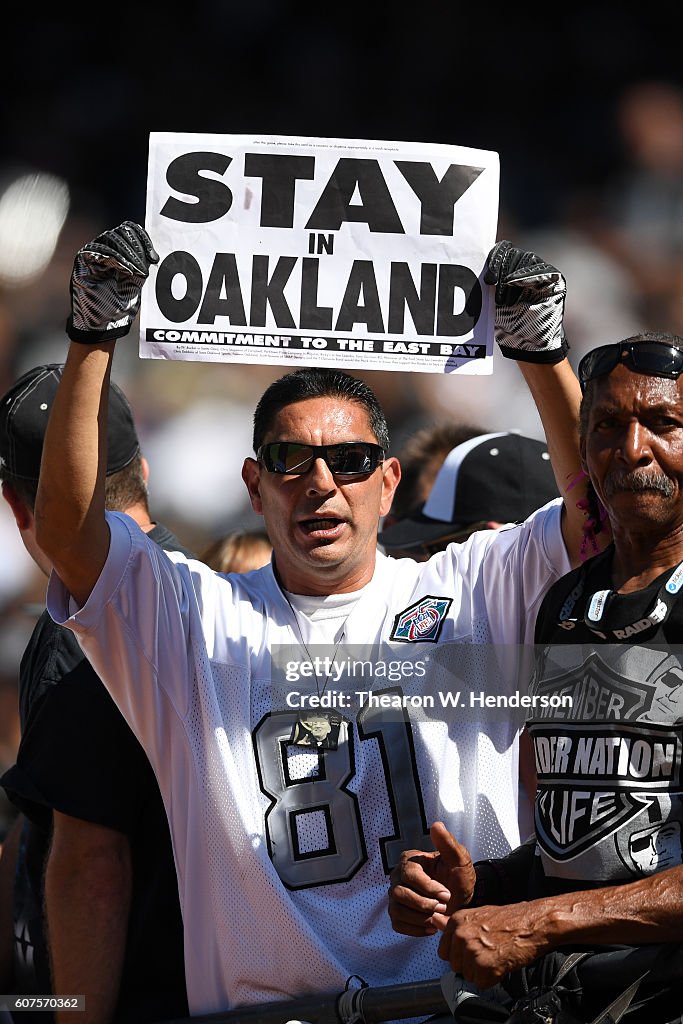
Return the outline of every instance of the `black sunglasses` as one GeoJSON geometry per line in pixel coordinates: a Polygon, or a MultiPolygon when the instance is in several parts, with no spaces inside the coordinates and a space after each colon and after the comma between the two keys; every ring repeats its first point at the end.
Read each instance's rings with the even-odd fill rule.
{"type": "Polygon", "coordinates": [[[677,379],[683,371],[683,348],[658,342],[624,342],[598,347],[583,357],[579,363],[578,374],[582,392],[590,380],[608,374],[620,363],[624,363],[635,371],[651,375],[677,379]]]}
{"type": "Polygon", "coordinates": [[[348,442],[318,446],[295,442],[281,441],[262,445],[258,450],[257,459],[270,473],[300,475],[308,472],[317,458],[323,458],[333,475],[352,477],[370,474],[384,461],[385,451],[381,446],[368,442],[348,442]]]}

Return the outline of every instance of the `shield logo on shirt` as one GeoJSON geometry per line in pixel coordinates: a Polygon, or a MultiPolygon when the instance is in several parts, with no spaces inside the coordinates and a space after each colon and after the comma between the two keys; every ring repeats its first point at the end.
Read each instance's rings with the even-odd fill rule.
{"type": "Polygon", "coordinates": [[[437,642],[445,618],[452,603],[452,599],[432,596],[427,596],[398,613],[395,619],[390,639],[401,642],[437,642]]]}

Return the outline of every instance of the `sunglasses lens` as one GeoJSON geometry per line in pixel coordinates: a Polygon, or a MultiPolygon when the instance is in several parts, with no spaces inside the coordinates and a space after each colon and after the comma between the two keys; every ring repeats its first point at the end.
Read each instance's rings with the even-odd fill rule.
{"type": "Polygon", "coordinates": [[[611,372],[620,360],[620,345],[609,345],[597,349],[584,356],[579,365],[579,379],[582,387],[589,381],[611,372]]]}
{"type": "Polygon", "coordinates": [[[633,346],[630,352],[631,363],[636,370],[674,378],[679,376],[683,368],[683,351],[674,347],[661,344],[652,344],[642,343],[637,346],[633,346]]]}
{"type": "Polygon", "coordinates": [[[290,442],[275,442],[261,447],[258,456],[269,472],[279,474],[300,475],[308,472],[315,458],[323,457],[333,474],[344,476],[357,476],[371,473],[383,459],[384,453],[382,448],[378,445],[362,442],[350,442],[327,446],[314,446],[290,442]]]}
{"type": "Polygon", "coordinates": [[[311,446],[287,442],[269,444],[262,447],[262,458],[268,471],[280,474],[301,474],[309,470],[313,457],[313,450],[311,446]]]}
{"type": "Polygon", "coordinates": [[[375,451],[371,445],[362,443],[349,443],[329,446],[327,450],[327,462],[332,472],[338,475],[362,475],[373,471],[377,464],[377,459],[375,451]]]}

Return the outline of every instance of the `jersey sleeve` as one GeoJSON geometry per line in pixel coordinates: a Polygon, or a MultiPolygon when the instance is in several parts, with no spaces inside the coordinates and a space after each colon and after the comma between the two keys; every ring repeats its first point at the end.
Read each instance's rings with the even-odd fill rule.
{"type": "Polygon", "coordinates": [[[523,615],[519,641],[526,644],[533,644],[536,619],[543,597],[554,582],[572,568],[561,531],[562,500],[557,499],[534,513],[519,527],[520,532],[519,541],[502,561],[503,570],[507,565],[507,558],[511,560],[511,567],[518,577],[521,589],[523,615]]]}
{"type": "Polygon", "coordinates": [[[474,599],[475,610],[484,608],[493,642],[533,644],[537,612],[544,595],[556,580],[570,570],[570,563],[562,535],[561,524],[562,501],[557,499],[535,512],[520,525],[491,532],[481,551],[477,550],[477,538],[483,535],[474,535],[471,557],[473,577],[480,592],[474,599]]]}
{"type": "MultiPolygon", "coordinates": [[[[175,552],[171,557],[150,540],[128,516],[120,513],[107,513],[111,534],[110,550],[101,574],[85,604],[78,609],[60,579],[53,572],[48,588],[47,607],[54,620],[74,631],[85,654],[151,758],[162,751],[169,716],[185,721],[191,706],[196,654],[210,644],[216,630],[217,586],[223,587],[223,607],[230,608],[230,584],[206,567],[175,552]]],[[[228,613],[225,622],[237,628],[228,613]]]]}

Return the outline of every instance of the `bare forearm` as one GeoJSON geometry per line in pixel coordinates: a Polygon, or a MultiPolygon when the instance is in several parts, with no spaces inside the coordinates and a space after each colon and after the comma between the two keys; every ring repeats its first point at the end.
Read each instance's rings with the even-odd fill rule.
{"type": "Polygon", "coordinates": [[[679,941],[683,932],[683,867],[676,867],[630,884],[613,886],[591,891],[585,891],[554,897],[547,901],[549,936],[553,947],[565,944],[615,943],[636,944],[679,941]]]}
{"type": "Polygon", "coordinates": [[[582,479],[579,438],[579,413],[581,397],[580,385],[568,360],[564,359],[557,364],[549,365],[521,362],[519,365],[536,404],[542,422],[548,445],[548,449],[559,493],[564,500],[563,533],[572,565],[578,565],[586,513],[577,508],[577,502],[586,496],[586,486],[582,479]]]}
{"type": "Polygon", "coordinates": [[[519,361],[518,364],[537,407],[546,436],[552,464],[559,491],[564,495],[568,484],[581,469],[579,442],[579,411],[581,399],[580,384],[567,358],[551,365],[519,361]]]}
{"type": "Polygon", "coordinates": [[[45,438],[40,479],[35,511],[37,541],[49,558],[73,596],[81,603],[85,601],[100,573],[108,552],[109,536],[104,516],[108,390],[114,342],[92,346],[72,344],[65,365],[64,374],[52,407],[45,438]]]}
{"type": "Polygon", "coordinates": [[[467,907],[452,914],[446,924],[439,946],[439,955],[450,963],[452,969],[484,989],[493,985],[506,973],[528,965],[544,954],[558,948],[576,945],[639,944],[679,942],[683,927],[683,867],[677,867],[634,883],[578,892],[506,906],[467,907]]]}
{"type": "Polygon", "coordinates": [[[87,857],[81,856],[86,847],[76,844],[75,853],[65,841],[54,845],[48,859],[45,882],[45,902],[53,988],[55,994],[85,994],[85,1012],[61,1012],[56,1016],[60,1024],[109,1024],[113,1019],[118,998],[125,948],[132,884],[128,846],[123,841],[112,850],[94,849],[87,857]]]}

